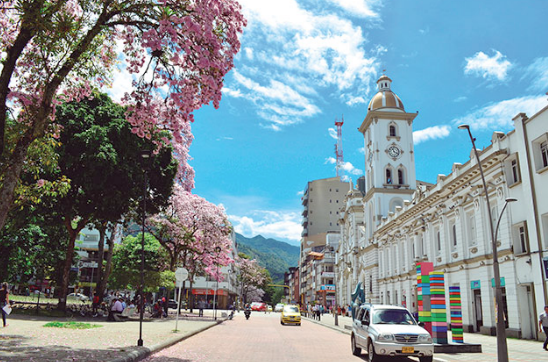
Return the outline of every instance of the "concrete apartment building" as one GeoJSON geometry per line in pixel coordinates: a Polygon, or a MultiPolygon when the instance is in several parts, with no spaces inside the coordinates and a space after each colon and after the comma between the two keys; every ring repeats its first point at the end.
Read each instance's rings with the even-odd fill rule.
{"type": "Polygon", "coordinates": [[[508,337],[539,339],[537,317],[547,303],[548,225],[548,152],[548,106],[530,117],[520,112],[513,120],[515,129],[507,133],[493,132],[490,146],[478,151],[487,187],[484,191],[478,163],[472,150],[466,163],[454,163],[450,175],[439,175],[434,185],[414,180],[412,122],[416,114],[406,113],[400,99],[390,90],[391,80],[383,75],[378,81],[379,91],[373,98],[361,127],[366,148],[366,195],[362,198],[356,194],[346,199],[341,214],[341,242],[337,251],[337,299],[343,304],[350,302],[350,295],[359,281],[363,284],[367,301],[404,306],[414,313],[418,310],[416,266],[418,262],[433,262],[434,270],[444,272],[446,295],[450,286],[461,286],[463,324],[466,331],[494,335],[496,322],[493,259],[489,213],[495,230],[503,298],[503,307],[508,337]],[[490,211],[487,206],[486,191],[490,201],[490,211]],[[355,210],[362,200],[363,208],[355,210]]]}
{"type": "Polygon", "coordinates": [[[316,270],[316,265],[315,260],[319,260],[323,257],[322,253],[327,242],[327,235],[330,233],[338,233],[340,229],[339,224],[339,212],[345,196],[351,188],[351,183],[341,181],[339,177],[333,177],[308,182],[302,198],[303,212],[302,226],[303,226],[301,245],[299,278],[300,302],[305,304],[316,300],[316,292],[321,290],[322,286],[321,274],[323,270],[316,270]]]}

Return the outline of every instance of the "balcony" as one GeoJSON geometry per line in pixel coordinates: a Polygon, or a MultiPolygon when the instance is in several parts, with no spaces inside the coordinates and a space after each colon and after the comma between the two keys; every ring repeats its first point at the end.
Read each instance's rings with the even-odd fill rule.
{"type": "Polygon", "coordinates": [[[308,236],[308,232],[307,228],[303,228],[303,230],[301,234],[301,238],[302,237],[308,236]]]}
{"type": "Polygon", "coordinates": [[[307,217],[303,217],[301,221],[301,225],[305,228],[307,227],[308,223],[308,219],[307,217]]]}

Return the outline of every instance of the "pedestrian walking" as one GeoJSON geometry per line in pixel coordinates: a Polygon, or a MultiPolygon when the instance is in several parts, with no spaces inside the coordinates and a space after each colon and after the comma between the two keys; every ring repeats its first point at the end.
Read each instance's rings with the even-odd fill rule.
{"type": "Polygon", "coordinates": [[[199,315],[199,317],[202,317],[203,315],[204,310],[206,302],[202,299],[200,299],[198,303],[199,315]]]}
{"type": "Polygon", "coordinates": [[[547,347],[548,345],[548,305],[545,305],[544,309],[544,313],[542,313],[539,317],[539,332],[540,332],[544,331],[546,338],[543,345],[543,349],[547,351],[548,351],[547,347]]]}
{"type": "Polygon", "coordinates": [[[4,309],[5,306],[9,306],[9,297],[8,284],[4,281],[0,290],[0,308],[2,313],[3,327],[7,327],[8,325],[6,322],[7,313],[4,309]]]}

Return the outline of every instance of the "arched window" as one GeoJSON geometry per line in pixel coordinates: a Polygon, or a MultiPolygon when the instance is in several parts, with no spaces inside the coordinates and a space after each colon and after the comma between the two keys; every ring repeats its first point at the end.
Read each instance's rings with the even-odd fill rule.
{"type": "Polygon", "coordinates": [[[390,168],[386,168],[386,184],[390,184],[394,183],[392,181],[392,172],[390,168]]]}
{"type": "Polygon", "coordinates": [[[396,129],[395,125],[390,125],[389,128],[389,133],[390,137],[396,137],[396,129]]]}
{"type": "Polygon", "coordinates": [[[398,169],[397,174],[398,172],[398,184],[402,185],[405,184],[404,175],[404,171],[402,169],[398,169]]]}
{"type": "Polygon", "coordinates": [[[452,227],[452,236],[453,246],[456,247],[457,245],[457,239],[456,224],[453,224],[452,227]]]}

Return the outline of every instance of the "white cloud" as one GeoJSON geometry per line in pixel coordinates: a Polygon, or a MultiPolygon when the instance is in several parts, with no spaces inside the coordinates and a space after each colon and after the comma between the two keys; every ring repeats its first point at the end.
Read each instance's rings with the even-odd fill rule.
{"type": "Polygon", "coordinates": [[[245,47],[243,50],[246,56],[249,60],[253,60],[254,56],[253,49],[248,47],[245,47]]]}
{"type": "Polygon", "coordinates": [[[548,57],[543,58],[539,58],[535,59],[534,63],[528,66],[525,73],[524,78],[532,78],[532,82],[528,90],[547,92],[548,90],[548,57]]]}
{"type": "Polygon", "coordinates": [[[228,217],[234,227],[235,231],[247,237],[253,237],[259,235],[269,238],[288,240],[297,245],[300,241],[302,229],[301,220],[301,212],[297,211],[281,211],[253,210],[245,216],[229,215],[228,217]]]}
{"type": "MultiPolygon", "coordinates": [[[[378,64],[377,57],[388,50],[380,44],[366,50],[367,41],[362,30],[364,20],[354,23],[331,7],[315,2],[307,2],[305,9],[295,0],[262,1],[250,0],[240,0],[243,11],[249,22],[242,38],[244,56],[239,59],[238,71],[233,71],[226,81],[228,89],[240,89],[241,93],[225,93],[248,99],[254,103],[257,114],[268,122],[263,126],[276,130],[293,123],[299,123],[321,112],[317,104],[323,104],[326,100],[321,98],[323,94],[340,99],[350,105],[365,103],[370,90],[369,85],[377,73],[378,64]]],[[[365,17],[370,21],[377,21],[374,9],[381,1],[331,0],[339,9],[354,12],[353,17],[365,17]]]]}
{"type": "Polygon", "coordinates": [[[433,139],[446,138],[450,133],[450,127],[446,125],[442,126],[435,126],[413,132],[413,140],[415,145],[428,140],[433,139]]]}
{"type": "MultiPolygon", "coordinates": [[[[257,112],[261,117],[274,123],[271,127],[279,128],[281,126],[287,125],[299,122],[302,117],[309,117],[320,113],[319,108],[310,102],[310,100],[285,84],[276,80],[270,80],[270,84],[267,86],[262,85],[250,78],[243,75],[237,71],[233,71],[234,80],[247,89],[246,97],[259,106],[257,112]]],[[[226,94],[233,95],[229,87],[229,92],[226,94]]],[[[239,97],[242,93],[239,89],[238,93],[239,97]]]]}
{"type": "Polygon", "coordinates": [[[238,89],[235,90],[227,87],[223,87],[222,92],[224,95],[228,95],[235,98],[239,98],[243,97],[243,96],[242,92],[238,89]]]}
{"type": "Polygon", "coordinates": [[[523,112],[531,116],[540,110],[548,104],[545,94],[541,96],[528,96],[506,100],[496,103],[492,103],[464,116],[453,120],[452,123],[457,126],[461,124],[468,124],[472,130],[504,131],[513,128],[513,124],[512,120],[518,113],[523,112]]]}
{"type": "Polygon", "coordinates": [[[454,100],[455,103],[457,103],[467,100],[467,97],[465,96],[460,96],[455,99],[454,100]]]}
{"type": "Polygon", "coordinates": [[[125,67],[119,67],[119,69],[114,71],[113,81],[111,87],[106,89],[107,94],[116,102],[119,103],[126,92],[130,92],[133,88],[132,82],[135,77],[127,71],[126,71],[125,67]]]}
{"type": "Polygon", "coordinates": [[[465,59],[466,61],[466,65],[464,71],[465,74],[470,74],[483,77],[485,79],[491,80],[495,79],[499,81],[507,80],[508,72],[513,66],[511,62],[505,59],[506,57],[499,52],[495,50],[495,54],[491,57],[480,51],[473,56],[465,59]]]}
{"type": "MultiPolygon", "coordinates": [[[[363,175],[364,173],[363,171],[355,167],[349,162],[343,162],[341,166],[343,173],[354,175],[363,175]]],[[[336,160],[334,157],[330,157],[325,160],[326,165],[327,164],[335,164],[336,166],[336,160]]]]}
{"type": "Polygon", "coordinates": [[[337,131],[333,128],[328,128],[328,130],[329,136],[333,138],[333,139],[337,139],[337,131]]]}
{"type": "Polygon", "coordinates": [[[334,4],[339,7],[351,14],[358,17],[367,18],[375,18],[379,16],[378,13],[373,10],[374,7],[378,5],[379,1],[363,0],[329,0],[330,3],[334,4]]]}

